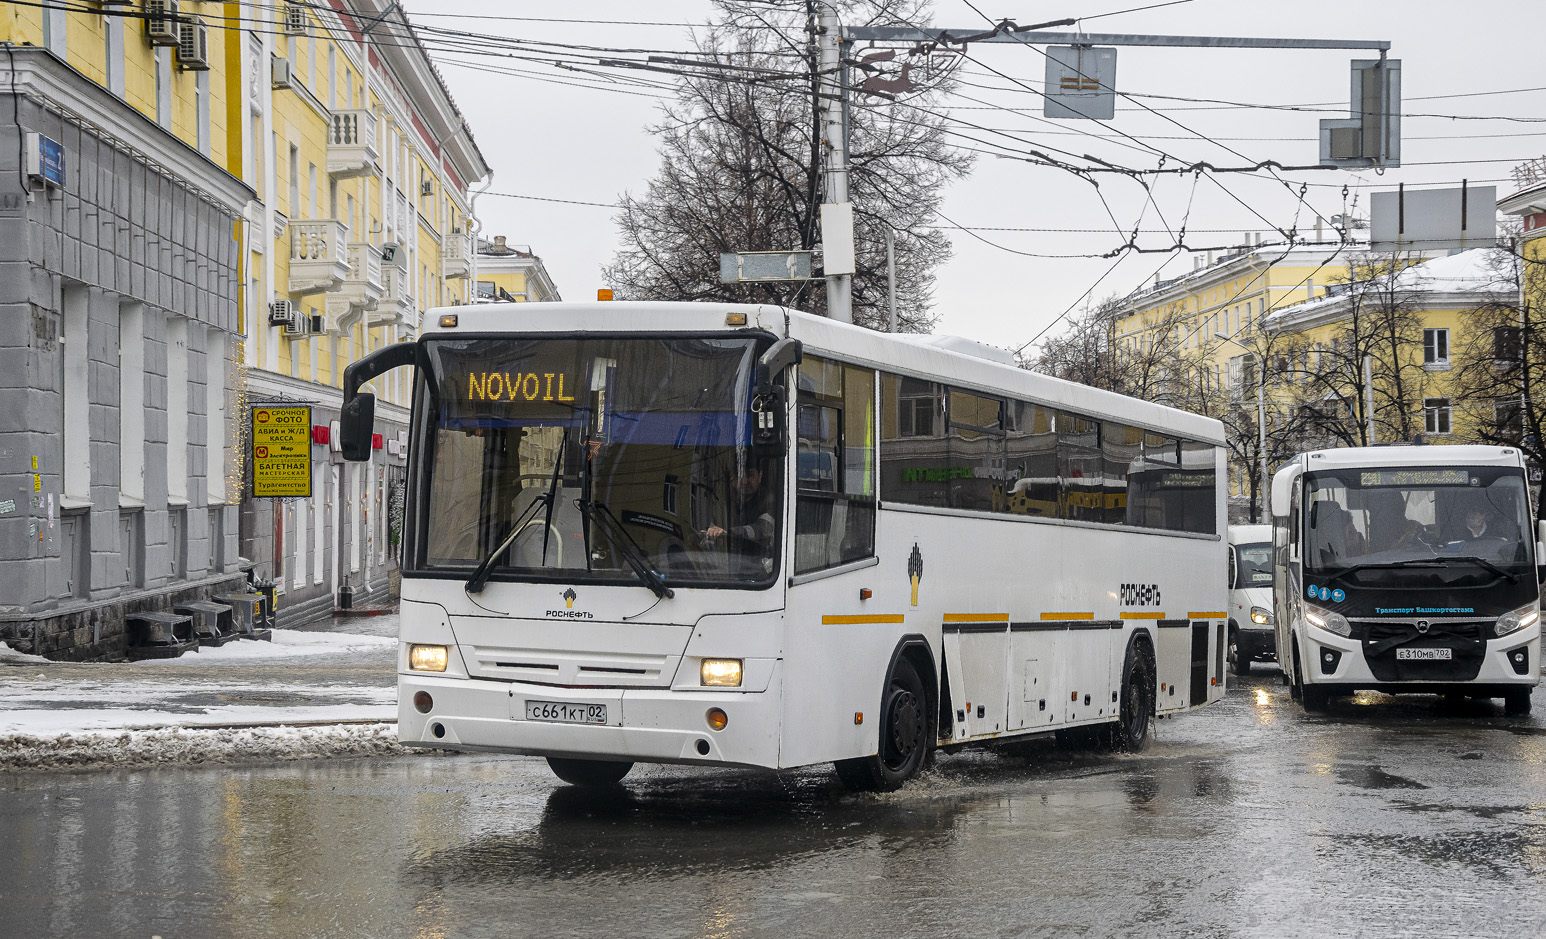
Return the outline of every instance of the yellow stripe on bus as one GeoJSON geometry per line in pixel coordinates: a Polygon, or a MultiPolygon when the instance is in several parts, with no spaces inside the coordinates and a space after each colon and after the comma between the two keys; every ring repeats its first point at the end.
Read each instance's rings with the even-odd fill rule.
{"type": "Polygon", "coordinates": [[[1124,620],[1157,620],[1166,618],[1163,612],[1121,612],[1120,617],[1124,620]]]}
{"type": "Polygon", "coordinates": [[[946,613],[943,617],[944,622],[984,623],[989,622],[1009,622],[1009,614],[1003,613],[966,614],[960,613],[946,613]]]}
{"type": "Polygon", "coordinates": [[[859,614],[857,615],[822,615],[822,625],[888,624],[904,622],[904,614],[859,614]]]}
{"type": "Polygon", "coordinates": [[[1208,611],[1206,612],[1189,612],[1186,616],[1190,619],[1222,619],[1227,617],[1227,613],[1223,612],[1214,612],[1208,611]]]}
{"type": "Polygon", "coordinates": [[[1093,612],[1043,612],[1040,617],[1042,621],[1094,620],[1094,616],[1093,612]]]}

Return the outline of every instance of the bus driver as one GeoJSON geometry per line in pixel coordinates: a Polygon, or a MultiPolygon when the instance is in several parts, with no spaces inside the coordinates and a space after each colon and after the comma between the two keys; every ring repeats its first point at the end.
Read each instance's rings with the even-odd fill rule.
{"type": "Polygon", "coordinates": [[[731,505],[726,528],[715,524],[702,532],[707,539],[714,540],[724,537],[733,562],[753,566],[760,575],[770,564],[776,524],[768,496],[762,487],[763,471],[757,466],[745,465],[737,474],[733,482],[734,501],[731,505]]]}

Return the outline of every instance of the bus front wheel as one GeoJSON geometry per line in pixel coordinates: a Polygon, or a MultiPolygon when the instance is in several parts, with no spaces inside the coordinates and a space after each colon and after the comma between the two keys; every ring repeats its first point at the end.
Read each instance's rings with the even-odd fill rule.
{"type": "Polygon", "coordinates": [[[552,757],[548,757],[547,761],[551,769],[557,777],[568,784],[590,787],[602,787],[617,784],[633,767],[633,762],[608,761],[552,757]]]}
{"type": "Polygon", "coordinates": [[[1530,713],[1532,706],[1532,689],[1524,687],[1506,690],[1504,696],[1504,710],[1506,715],[1515,716],[1522,716],[1530,713]]]}
{"type": "Polygon", "coordinates": [[[904,658],[898,658],[881,701],[878,752],[872,756],[837,761],[835,767],[840,780],[848,788],[855,791],[894,791],[919,772],[927,759],[933,731],[929,704],[923,683],[912,663],[904,658]]]}

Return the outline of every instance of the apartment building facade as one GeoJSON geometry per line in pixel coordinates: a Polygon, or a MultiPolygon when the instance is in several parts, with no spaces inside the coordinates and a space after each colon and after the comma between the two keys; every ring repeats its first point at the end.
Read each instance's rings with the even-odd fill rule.
{"type": "Polygon", "coordinates": [[[479,238],[476,261],[476,295],[478,299],[500,302],[557,302],[561,298],[540,257],[536,256],[529,246],[510,245],[505,236],[499,235],[490,241],[479,238]]]}
{"type": "Polygon", "coordinates": [[[57,658],[94,659],[123,653],[125,615],[232,590],[249,570],[282,583],[281,618],[330,611],[341,595],[381,596],[390,564],[392,480],[403,471],[409,382],[397,376],[378,387],[380,447],[370,464],[345,466],[328,443],[344,366],[370,350],[417,335],[420,309],[469,300],[472,263],[467,189],[489,171],[465,121],[398,6],[386,0],[264,4],[144,0],[76,8],[12,5],[0,12],[1,108],[14,117],[0,132],[0,641],[57,658]],[[247,433],[253,406],[282,403],[311,406],[313,487],[309,499],[252,499],[247,433]]]}

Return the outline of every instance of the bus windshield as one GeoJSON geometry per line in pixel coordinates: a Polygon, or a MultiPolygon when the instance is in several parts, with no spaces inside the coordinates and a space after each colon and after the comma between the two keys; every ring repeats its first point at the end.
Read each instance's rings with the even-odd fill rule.
{"type": "Polygon", "coordinates": [[[1272,583],[1272,569],[1273,547],[1270,542],[1252,542],[1235,546],[1238,563],[1236,582],[1232,585],[1232,589],[1242,589],[1270,587],[1272,583]]]}
{"type": "Polygon", "coordinates": [[[757,342],[752,337],[636,337],[435,339],[425,343],[429,368],[420,407],[422,510],[412,551],[406,553],[410,571],[469,574],[487,560],[489,580],[547,580],[634,583],[652,568],[667,584],[764,587],[775,579],[782,485],[777,455],[754,446],[749,405],[757,342]]]}
{"type": "Polygon", "coordinates": [[[1517,467],[1371,467],[1312,473],[1306,477],[1307,512],[1305,518],[1306,570],[1326,574],[1355,570],[1351,586],[1400,586],[1433,579],[1435,567],[1451,569],[1441,578],[1449,586],[1480,586],[1504,579],[1535,584],[1525,478],[1517,467]]]}

